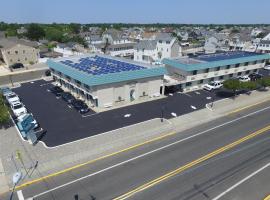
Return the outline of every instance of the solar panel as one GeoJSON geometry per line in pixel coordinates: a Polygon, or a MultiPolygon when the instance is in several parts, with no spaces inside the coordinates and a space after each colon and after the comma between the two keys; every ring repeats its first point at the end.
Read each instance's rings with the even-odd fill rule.
{"type": "Polygon", "coordinates": [[[71,60],[67,60],[61,61],[60,62],[66,65],[71,67],[89,74],[95,75],[99,75],[111,73],[117,73],[125,71],[133,71],[143,69],[146,67],[139,66],[137,65],[108,58],[98,57],[100,56],[93,56],[95,57],[90,57],[80,58],[75,64],[75,62],[71,60]]]}

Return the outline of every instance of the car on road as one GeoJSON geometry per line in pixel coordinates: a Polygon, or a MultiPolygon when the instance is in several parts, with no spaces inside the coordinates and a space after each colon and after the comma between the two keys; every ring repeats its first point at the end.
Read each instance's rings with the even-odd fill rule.
{"type": "Polygon", "coordinates": [[[64,92],[63,89],[58,86],[52,86],[54,87],[50,88],[50,91],[58,97],[60,97],[63,92],[64,92]]]}
{"type": "Polygon", "coordinates": [[[264,76],[262,74],[254,73],[251,74],[247,77],[249,77],[251,81],[255,81],[260,79],[264,76]]]}
{"type": "Polygon", "coordinates": [[[27,113],[27,109],[25,107],[21,102],[17,101],[18,102],[12,102],[10,106],[11,108],[11,109],[16,117],[18,117],[22,115],[27,113]]]}
{"type": "Polygon", "coordinates": [[[220,81],[214,81],[210,82],[210,83],[203,86],[203,90],[204,89],[208,91],[210,91],[221,88],[223,85],[220,81]]]}
{"type": "Polygon", "coordinates": [[[247,82],[251,80],[249,77],[250,76],[242,76],[237,79],[241,82],[247,82]]]}
{"type": "Polygon", "coordinates": [[[17,93],[16,95],[13,91],[12,93],[9,93],[6,97],[6,99],[10,105],[13,101],[14,102],[20,101],[19,97],[17,95],[17,93]]]}
{"type": "Polygon", "coordinates": [[[84,114],[90,111],[90,109],[88,107],[83,101],[79,100],[74,100],[71,105],[78,111],[82,114],[84,114]]]}
{"type": "Polygon", "coordinates": [[[75,99],[74,95],[73,97],[69,92],[63,92],[61,95],[62,99],[68,103],[71,104],[75,99]]]}
{"type": "Polygon", "coordinates": [[[23,67],[25,66],[21,63],[16,63],[12,65],[11,64],[10,68],[15,69],[25,68],[23,67]]]}
{"type": "Polygon", "coordinates": [[[264,68],[266,70],[270,70],[270,65],[265,65],[264,68]]]}

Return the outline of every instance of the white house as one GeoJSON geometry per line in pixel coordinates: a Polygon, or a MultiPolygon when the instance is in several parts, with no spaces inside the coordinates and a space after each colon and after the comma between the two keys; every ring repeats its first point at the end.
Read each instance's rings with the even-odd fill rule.
{"type": "Polygon", "coordinates": [[[264,37],[260,42],[257,48],[258,53],[259,52],[266,53],[270,53],[270,33],[264,37]]]}
{"type": "Polygon", "coordinates": [[[170,34],[165,33],[161,33],[156,36],[155,40],[144,40],[139,42],[135,47],[134,56],[134,60],[140,62],[152,64],[157,63],[161,63],[161,59],[168,58],[177,57],[181,55],[181,48],[178,42],[177,38],[172,37],[170,34]]]}

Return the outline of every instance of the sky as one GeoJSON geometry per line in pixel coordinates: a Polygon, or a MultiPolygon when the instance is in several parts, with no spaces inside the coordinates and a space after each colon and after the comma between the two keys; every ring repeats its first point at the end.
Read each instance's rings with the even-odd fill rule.
{"type": "Polygon", "coordinates": [[[28,23],[32,22],[45,23],[50,23],[54,22],[59,23],[119,23],[174,23],[197,24],[207,24],[211,23],[216,24],[229,24],[270,23],[270,0],[6,0],[1,3],[0,21],[19,23],[28,23]]]}

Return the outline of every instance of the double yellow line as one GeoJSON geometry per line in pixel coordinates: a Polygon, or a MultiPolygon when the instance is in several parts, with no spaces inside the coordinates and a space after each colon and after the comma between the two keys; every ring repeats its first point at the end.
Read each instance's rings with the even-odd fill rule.
{"type": "MultiPolygon", "coordinates": [[[[247,141],[265,132],[270,130],[270,125],[257,131],[234,142],[220,148],[204,156],[193,161],[170,172],[165,174],[162,176],[152,180],[118,197],[113,200],[123,200],[128,198],[140,192],[156,185],[163,181],[164,181],[188,169],[205,161],[215,156],[231,149],[242,143],[247,141]]],[[[269,199],[270,200],[270,196],[269,199]]]]}

